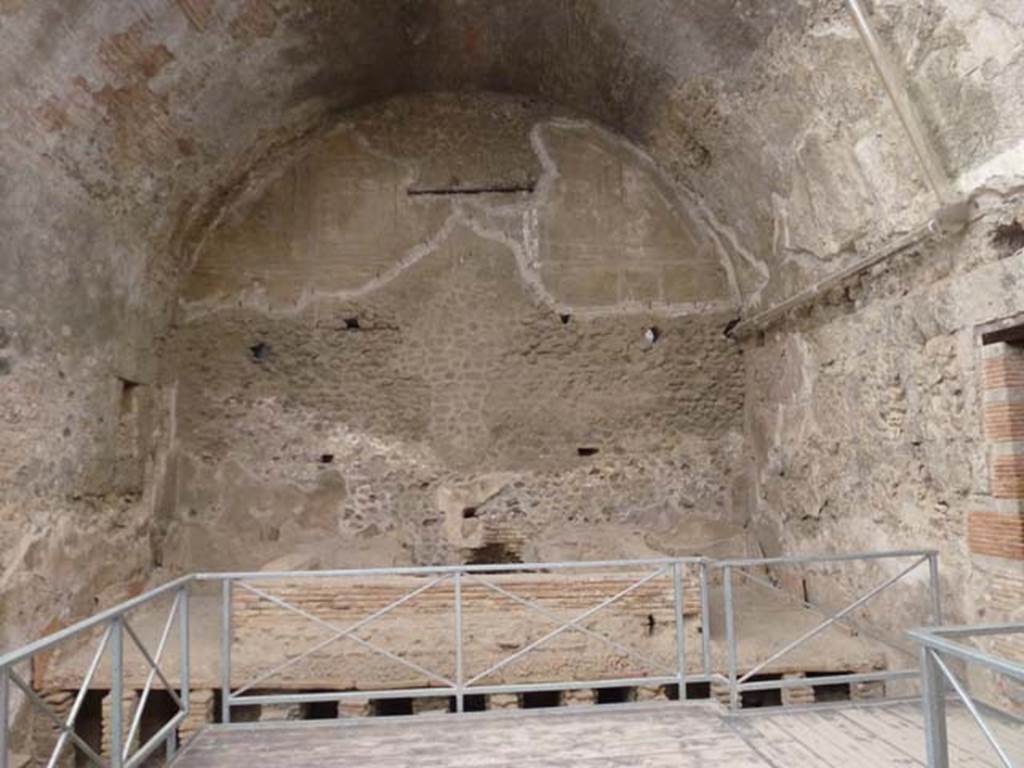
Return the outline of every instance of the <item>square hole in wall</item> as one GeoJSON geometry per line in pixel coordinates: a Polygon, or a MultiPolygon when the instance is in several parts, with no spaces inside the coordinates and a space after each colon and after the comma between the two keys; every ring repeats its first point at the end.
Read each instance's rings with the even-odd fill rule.
{"type": "MultiPolygon", "coordinates": [[[[487,710],[487,697],[483,695],[466,695],[463,699],[463,712],[479,712],[487,710]]],[[[457,713],[457,703],[455,697],[449,697],[449,712],[453,713],[457,713]]]]}
{"type": "MultiPolygon", "coordinates": [[[[780,688],[774,688],[763,690],[741,692],[741,708],[782,707],[782,692],[780,688]]],[[[777,681],[782,679],[782,675],[755,675],[749,679],[749,682],[777,681]]]]}
{"type": "Polygon", "coordinates": [[[852,674],[848,672],[809,672],[804,675],[808,680],[812,682],[812,686],[816,703],[847,701],[851,700],[851,687],[849,683],[844,683],[813,685],[813,678],[829,677],[839,675],[852,674]]]}
{"type": "Polygon", "coordinates": [[[375,700],[372,704],[373,715],[379,717],[398,716],[413,715],[413,703],[411,698],[395,698],[393,699],[381,699],[375,700]]]}
{"type": "Polygon", "coordinates": [[[532,691],[521,694],[521,708],[525,709],[557,707],[561,706],[562,698],[562,691],[532,691]]]}
{"type": "Polygon", "coordinates": [[[597,704],[616,704],[627,703],[635,700],[635,688],[629,687],[616,687],[612,688],[600,688],[595,691],[595,699],[597,704]]]}

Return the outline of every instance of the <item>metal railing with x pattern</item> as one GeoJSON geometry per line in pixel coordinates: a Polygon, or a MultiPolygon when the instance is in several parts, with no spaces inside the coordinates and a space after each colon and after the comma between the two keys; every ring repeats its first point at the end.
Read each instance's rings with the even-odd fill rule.
{"type": "Polygon", "coordinates": [[[177,729],[188,714],[189,587],[192,577],[184,577],[0,658],[0,761],[0,768],[6,768],[8,761],[8,717],[13,689],[20,691],[30,706],[51,722],[57,734],[56,742],[46,760],[46,768],[55,768],[69,750],[77,750],[90,764],[107,768],[133,768],[140,765],[162,746],[167,750],[169,760],[177,745],[177,729]],[[65,717],[61,717],[18,671],[21,666],[31,665],[36,657],[64,643],[87,640],[98,632],[99,639],[81,684],[65,717]],[[97,673],[105,664],[109,665],[110,687],[109,751],[104,756],[76,732],[76,726],[97,673]],[[168,597],[171,602],[153,653],[131,623],[132,613],[168,597]],[[177,708],[177,712],[143,743],[140,737],[144,713],[157,680],[177,708]],[[126,705],[124,664],[126,652],[139,653],[147,669],[145,683],[129,709],[126,705]],[[177,623],[180,667],[177,671],[178,686],[173,685],[160,666],[177,623]]]}
{"type": "MultiPolygon", "coordinates": [[[[769,558],[720,561],[716,566],[722,570],[728,663],[727,678],[731,709],[738,709],[743,692],[805,687],[809,681],[799,678],[758,680],[753,679],[785,657],[837,625],[843,625],[861,633],[865,629],[853,620],[853,614],[923,566],[928,565],[929,623],[941,623],[941,599],[938,574],[938,553],[932,550],[902,550],[867,554],[769,558]],[[853,600],[839,610],[825,611],[805,599],[799,600],[801,606],[823,614],[823,620],[752,666],[740,675],[738,658],[739,638],[737,632],[734,576],[780,593],[777,586],[762,576],[751,573],[751,569],[764,569],[858,562],[862,563],[911,560],[910,564],[853,600]]],[[[888,682],[899,680],[915,680],[920,672],[914,668],[821,676],[814,679],[815,686],[888,682]]],[[[895,645],[895,650],[907,652],[895,645]]],[[[881,638],[883,644],[892,645],[881,638]]]]}
{"type": "Polygon", "coordinates": [[[409,699],[451,696],[458,712],[464,711],[465,697],[472,695],[633,686],[677,684],[684,699],[687,682],[711,682],[709,637],[703,633],[700,652],[703,673],[688,675],[684,605],[687,588],[700,591],[696,601],[707,621],[709,562],[698,557],[655,561],[612,561],[592,563],[516,564],[307,572],[207,574],[196,578],[221,583],[221,721],[231,722],[235,708],[250,706],[310,704],[357,699],[409,699]],[[238,672],[233,662],[233,647],[238,635],[235,619],[237,590],[278,609],[281,613],[302,619],[328,635],[306,649],[236,687],[231,683],[238,672]],[[427,683],[421,686],[304,693],[256,693],[260,689],[342,640],[352,642],[368,653],[390,661],[427,683]],[[591,680],[558,680],[487,684],[487,680],[570,632],[578,634],[658,674],[591,680]],[[429,592],[445,591],[450,604],[452,669],[442,671],[431,669],[369,639],[363,631],[429,592]],[[367,579],[373,577],[413,577],[427,580],[356,621],[342,625],[274,592],[273,583],[307,579],[367,579]],[[588,622],[657,580],[668,581],[674,633],[674,657],[670,660],[655,657],[590,626],[588,622]],[[465,632],[465,615],[488,594],[555,624],[554,628],[479,671],[468,670],[467,653],[474,639],[465,632]],[[560,587],[570,594],[574,590],[570,572],[593,573],[631,571],[617,580],[618,589],[579,613],[567,617],[535,596],[526,597],[496,580],[498,575],[548,573],[565,577],[560,587]]]}
{"type": "MultiPolygon", "coordinates": [[[[968,691],[968,685],[950,668],[953,661],[983,669],[1024,686],[1024,662],[1012,660],[967,644],[973,638],[1009,637],[1015,635],[1024,635],[1024,624],[1001,624],[967,627],[942,627],[914,630],[910,634],[920,647],[921,675],[929,768],[946,768],[950,765],[946,705],[947,684],[953,690],[965,706],[1004,768],[1024,768],[1024,754],[1020,754],[1016,760],[983,713],[984,708],[968,691]]],[[[1019,731],[1024,732],[1024,724],[1018,724],[1019,731]]]]}
{"type": "MultiPolygon", "coordinates": [[[[363,700],[449,698],[461,713],[469,696],[649,686],[678,686],[679,699],[686,698],[688,683],[710,684],[728,692],[734,709],[745,692],[810,685],[806,678],[756,679],[778,668],[778,662],[837,625],[870,637],[856,621],[856,611],[927,564],[928,623],[941,624],[937,555],[929,550],[829,556],[714,561],[701,557],[576,563],[541,563],[301,572],[216,573],[187,576],[0,658],[0,768],[9,767],[9,715],[21,706],[17,695],[54,724],[59,736],[46,765],[55,767],[67,750],[75,749],[92,764],[120,768],[139,766],[165,744],[169,755],[177,748],[177,730],[189,714],[190,662],[190,593],[215,587],[220,616],[220,721],[230,723],[238,708],[363,700]],[[754,660],[740,659],[735,580],[741,579],[793,596],[765,575],[789,566],[834,568],[843,563],[874,563],[887,578],[837,611],[796,600],[824,618],[767,656],[760,652],[754,660]],[[22,674],[22,666],[61,643],[97,639],[86,663],[83,683],[66,712],[57,713],[22,674]],[[109,665],[109,745],[99,749],[75,731],[87,696],[109,665]],[[711,648],[711,582],[722,587],[726,660],[713,662],[711,648]],[[149,647],[142,641],[133,611],[159,608],[158,599],[171,603],[149,647]],[[161,689],[177,709],[158,728],[144,715],[153,690],[161,689]],[[355,669],[366,674],[355,683],[335,684],[340,661],[325,651],[344,643],[345,676],[355,669]],[[141,675],[132,668],[132,691],[126,691],[125,655],[129,650],[142,658],[141,675]],[[177,644],[180,661],[177,677],[166,672],[166,651],[177,644]],[[258,651],[233,657],[233,650],[249,635],[258,651]],[[285,619],[307,630],[274,635],[285,619]],[[380,680],[374,659],[401,677],[380,680]],[[505,621],[514,609],[544,627],[539,629],[521,618],[505,621]],[[602,649],[594,661],[586,659],[582,647],[602,649]],[[264,660],[273,651],[286,654],[277,664],[264,660]],[[577,644],[569,649],[553,647],[566,640],[577,644]],[[338,588],[337,578],[355,587],[338,588]]],[[[814,677],[813,686],[919,679],[917,667],[814,677]]],[[[929,634],[930,650],[953,654],[947,638],[929,634]]],[[[933,651],[927,663],[941,670],[941,659],[933,651]]]]}

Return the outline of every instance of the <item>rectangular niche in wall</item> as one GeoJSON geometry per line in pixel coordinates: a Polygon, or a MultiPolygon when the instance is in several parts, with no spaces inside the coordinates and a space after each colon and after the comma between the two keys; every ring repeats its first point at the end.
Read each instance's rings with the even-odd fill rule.
{"type": "Polygon", "coordinates": [[[144,426],[149,410],[148,405],[149,387],[137,381],[118,376],[117,383],[118,388],[115,474],[114,484],[116,493],[129,494],[141,494],[143,488],[145,465],[143,447],[144,426]]]}
{"type": "Polygon", "coordinates": [[[990,498],[986,509],[977,509],[971,512],[968,529],[968,543],[972,555],[1012,562],[1024,562],[1024,315],[980,328],[982,348],[982,408],[985,438],[989,460],[989,478],[990,498]]]}

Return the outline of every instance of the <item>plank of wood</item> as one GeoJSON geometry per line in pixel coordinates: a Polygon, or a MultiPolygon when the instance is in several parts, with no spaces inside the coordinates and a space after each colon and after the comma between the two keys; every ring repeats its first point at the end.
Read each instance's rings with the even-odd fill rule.
{"type": "Polygon", "coordinates": [[[732,724],[735,730],[760,754],[776,768],[797,768],[801,766],[818,765],[819,757],[794,739],[785,731],[779,728],[774,718],[766,715],[737,718],[732,724]]]}
{"type": "Polygon", "coordinates": [[[732,732],[715,713],[668,706],[657,711],[641,710],[603,714],[451,718],[418,723],[415,717],[383,724],[379,720],[345,727],[305,727],[301,724],[256,731],[211,730],[201,734],[176,762],[176,768],[249,768],[255,759],[268,768],[286,768],[314,765],[330,768],[372,765],[376,768],[540,768],[571,765],[653,768],[696,768],[709,765],[726,765],[736,768],[773,768],[732,732]]]}
{"type": "MultiPolygon", "coordinates": [[[[998,757],[969,711],[961,705],[947,705],[947,728],[950,742],[977,754],[984,756],[995,765],[999,765],[998,757]]],[[[1024,765],[1024,726],[1002,718],[996,712],[985,716],[985,721],[996,737],[999,744],[1016,764],[1024,765]]]]}
{"type": "Polygon", "coordinates": [[[779,728],[818,757],[821,765],[841,767],[859,765],[866,765],[919,768],[920,762],[895,749],[890,745],[873,740],[870,733],[843,717],[840,711],[817,712],[806,710],[773,717],[779,728]]]}
{"type": "MultiPolygon", "coordinates": [[[[922,760],[926,760],[926,741],[923,714],[920,704],[905,704],[881,709],[875,714],[876,719],[891,725],[893,738],[899,733],[900,721],[907,728],[903,733],[902,748],[913,753],[922,760]]],[[[964,744],[951,733],[949,744],[950,759],[955,765],[970,768],[1000,768],[997,762],[987,754],[964,744]]]]}

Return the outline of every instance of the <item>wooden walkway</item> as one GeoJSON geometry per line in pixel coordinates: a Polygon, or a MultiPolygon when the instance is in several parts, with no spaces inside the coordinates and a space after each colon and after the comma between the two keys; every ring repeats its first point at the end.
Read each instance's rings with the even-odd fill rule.
{"type": "MultiPolygon", "coordinates": [[[[567,708],[499,713],[361,719],[329,723],[311,722],[215,727],[202,732],[175,760],[175,768],[312,768],[550,768],[581,765],[590,768],[706,768],[713,765],[734,768],[767,768],[924,766],[924,738],[919,704],[890,703],[867,706],[766,711],[729,717],[714,704],[607,705],[582,709],[567,708]]],[[[950,706],[951,763],[959,768],[986,768],[999,764],[965,710],[950,706]]],[[[1002,722],[995,724],[1013,758],[1024,765],[1024,726],[1002,722]]]]}

